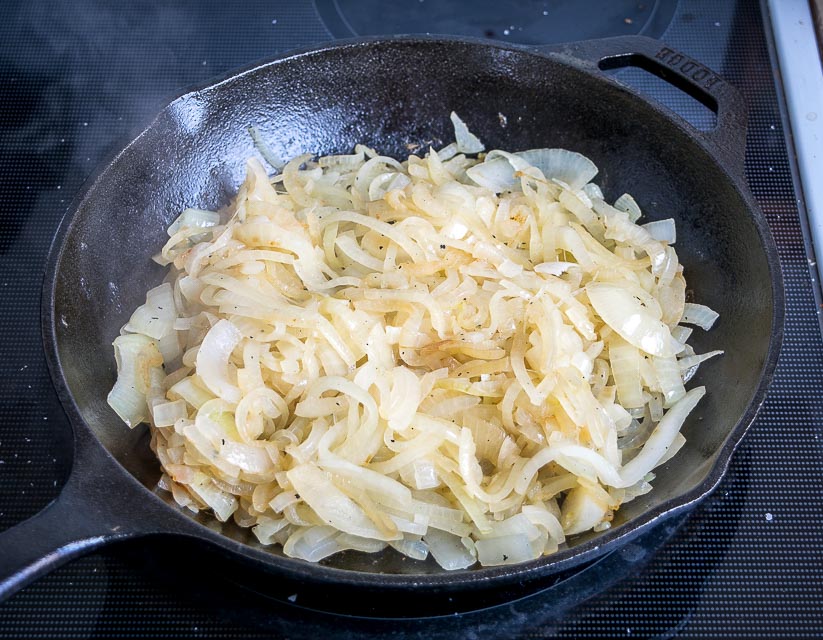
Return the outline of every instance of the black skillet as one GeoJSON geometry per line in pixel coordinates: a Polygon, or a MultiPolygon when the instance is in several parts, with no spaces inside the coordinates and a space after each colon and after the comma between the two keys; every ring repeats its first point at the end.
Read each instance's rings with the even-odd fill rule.
{"type": "Polygon", "coordinates": [[[183,536],[223,573],[260,576],[284,595],[300,589],[317,608],[411,616],[424,602],[428,612],[475,609],[512,596],[512,588],[535,589],[557,575],[622,545],[665,517],[680,512],[709,494],[722,478],[731,455],[761,405],[776,362],[783,331],[783,291],[776,250],[765,221],[744,183],[745,109],[737,93],[709,69],[654,40],[638,37],[618,38],[534,49],[456,38],[405,37],[344,42],[287,55],[176,99],[93,179],[60,225],[47,269],[42,308],[45,349],[54,382],[74,430],[74,466],[59,498],[36,516],[0,534],[0,597],[5,597],[68,560],[113,541],[157,534],[183,536]],[[375,556],[344,552],[318,565],[287,558],[276,548],[262,548],[243,529],[182,511],[156,485],[160,470],[147,445],[146,429],[127,430],[105,403],[116,374],[110,343],[149,287],[161,281],[163,271],[149,260],[162,244],[168,222],[187,206],[214,208],[225,204],[243,179],[245,158],[255,154],[246,126],[255,123],[278,154],[347,152],[361,142],[400,158],[408,153],[407,143],[442,145],[453,137],[448,115],[454,109],[490,148],[566,147],[590,156],[601,169],[597,180],[610,200],[630,191],[652,220],[674,216],[678,227],[678,251],[695,298],[720,312],[720,321],[710,333],[695,331],[695,350],[725,349],[726,355],[702,367],[693,384],[706,384],[710,391],[683,429],[689,444],[658,473],[654,491],[622,507],[610,530],[576,536],[560,553],[521,565],[443,572],[432,563],[403,560],[391,552],[375,556]],[[717,128],[705,134],[608,77],[603,71],[630,66],[645,68],[699,100],[717,113],[717,128]]]}

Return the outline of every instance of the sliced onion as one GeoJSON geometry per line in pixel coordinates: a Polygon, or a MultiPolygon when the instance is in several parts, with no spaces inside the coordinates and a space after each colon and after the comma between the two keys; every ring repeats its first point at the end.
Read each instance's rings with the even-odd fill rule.
{"type": "Polygon", "coordinates": [[[365,160],[365,154],[362,149],[354,154],[331,155],[322,157],[318,161],[318,165],[321,167],[334,169],[338,171],[355,171],[361,167],[365,160]]]}
{"type": "Polygon", "coordinates": [[[189,490],[203,501],[214,513],[217,518],[223,522],[227,521],[236,510],[238,506],[238,502],[235,497],[218,489],[211,480],[204,474],[200,473],[197,480],[191,484],[187,485],[189,490]]]}
{"type": "Polygon", "coordinates": [[[541,148],[516,153],[517,156],[525,160],[531,165],[539,169],[547,179],[553,179],[561,181],[574,190],[580,189],[594,178],[598,172],[596,165],[582,154],[564,149],[549,149],[541,148]]]}
{"type": "Polygon", "coordinates": [[[252,531],[261,543],[265,545],[271,544],[275,541],[274,536],[285,527],[288,526],[288,521],[284,518],[276,519],[260,516],[257,520],[257,524],[252,529],[252,531]]]}
{"type": "Polygon", "coordinates": [[[529,540],[525,535],[520,533],[480,540],[475,543],[479,561],[484,566],[516,564],[528,561],[536,557],[529,540]]]}
{"type": "Polygon", "coordinates": [[[656,468],[664,464],[674,457],[680,450],[686,442],[686,438],[680,433],[678,433],[666,452],[655,465],[656,468]]]}
{"type": "Polygon", "coordinates": [[[184,400],[176,400],[178,401],[169,402],[156,405],[153,409],[153,417],[155,426],[162,427],[173,426],[177,420],[188,417],[188,411],[184,400]]]}
{"type": "Polygon", "coordinates": [[[663,398],[663,406],[670,407],[684,396],[686,392],[682,378],[679,363],[675,357],[667,358],[654,358],[653,364],[663,398]]]}
{"type": "Polygon", "coordinates": [[[366,553],[376,553],[386,548],[386,542],[371,539],[353,535],[346,533],[341,533],[337,536],[337,540],[343,549],[349,549],[359,551],[366,553]]]}
{"type": "Polygon", "coordinates": [[[590,183],[585,184],[582,188],[582,190],[588,198],[592,200],[597,199],[603,199],[604,195],[602,191],[599,186],[594,183],[590,183]]]}
{"type": "Polygon", "coordinates": [[[545,262],[534,266],[534,271],[542,274],[556,276],[558,277],[562,275],[570,269],[578,266],[576,263],[560,261],[555,261],[551,262],[545,262]]]}
{"type": "Polygon", "coordinates": [[[642,356],[636,347],[621,340],[610,340],[609,352],[611,371],[617,390],[617,396],[622,406],[629,409],[641,407],[645,404],[645,400],[642,388],[642,382],[640,374],[640,361],[642,356]]]}
{"type": "Polygon", "coordinates": [[[693,332],[693,328],[685,327],[678,325],[673,328],[671,332],[672,333],[672,337],[682,344],[686,344],[687,341],[693,332]]]}
{"type": "Polygon", "coordinates": [[[661,393],[652,393],[648,404],[650,417],[653,422],[659,422],[664,413],[663,408],[663,399],[661,393]]]}
{"type": "Polygon", "coordinates": [[[203,404],[215,398],[209,391],[199,384],[200,380],[199,376],[190,376],[181,380],[169,388],[168,395],[173,398],[179,397],[198,410],[203,404]]]}
{"type": "Polygon", "coordinates": [[[145,395],[152,386],[160,386],[163,374],[162,369],[163,360],[154,340],[146,336],[138,334],[129,334],[117,337],[113,343],[117,368],[117,379],[107,399],[108,403],[125,423],[132,428],[148,419],[148,408],[145,395]]]}
{"type": "Polygon", "coordinates": [[[313,526],[306,529],[299,530],[292,534],[284,545],[284,553],[292,557],[303,559],[310,562],[318,562],[324,558],[338,552],[343,549],[336,537],[337,531],[331,526],[313,526]]]}
{"type": "Polygon", "coordinates": [[[637,225],[630,220],[628,216],[615,210],[609,211],[606,204],[601,205],[603,212],[603,220],[606,228],[605,239],[612,239],[635,246],[646,252],[651,260],[653,274],[658,275],[663,268],[666,257],[665,246],[654,238],[645,228],[637,225]]]}
{"type": "Polygon", "coordinates": [[[418,490],[431,489],[440,486],[440,481],[437,474],[435,466],[430,461],[424,460],[418,460],[413,463],[414,469],[414,480],[415,486],[418,490]]]}
{"type": "Polygon", "coordinates": [[[455,112],[451,112],[450,118],[454,127],[456,142],[456,149],[458,153],[473,154],[479,153],[485,150],[483,143],[473,134],[469,130],[467,126],[459,117],[455,112]]]}
{"type": "Polygon", "coordinates": [[[254,445],[227,440],[220,448],[220,456],[225,459],[228,463],[236,466],[246,473],[258,475],[268,474],[274,470],[274,466],[271,459],[265,449],[254,445]]]}
{"type": "Polygon", "coordinates": [[[476,558],[466,547],[458,536],[431,527],[423,539],[432,555],[440,566],[447,570],[465,569],[476,563],[476,558]]]}
{"type": "Polygon", "coordinates": [[[656,240],[670,244],[676,243],[676,228],[674,219],[669,218],[664,220],[654,221],[645,224],[641,226],[656,240]]]}
{"type": "Polygon", "coordinates": [[[565,533],[563,528],[556,515],[550,512],[548,508],[544,506],[530,505],[523,505],[522,512],[531,522],[544,528],[556,543],[561,544],[565,541],[565,533]]]}
{"type": "Polygon", "coordinates": [[[686,418],[706,392],[705,387],[698,387],[691,390],[667,412],[651,434],[638,455],[625,465],[620,472],[621,482],[622,487],[630,486],[641,480],[656,464],[666,453],[678,434],[681,427],[686,418]]]}
{"type": "Polygon", "coordinates": [[[698,325],[705,330],[710,330],[719,317],[719,314],[710,308],[704,305],[692,303],[685,303],[684,312],[681,321],[682,323],[698,325]]]}
{"type": "Polygon", "coordinates": [[[167,230],[169,237],[173,236],[179,231],[186,228],[197,228],[206,229],[218,225],[220,221],[220,217],[218,213],[212,211],[193,208],[187,208],[171,223],[167,230]]]}
{"type": "Polygon", "coordinates": [[[631,222],[636,223],[638,219],[642,216],[641,210],[634,198],[629,194],[623,194],[614,202],[614,208],[620,211],[627,213],[631,222]]]}
{"type": "Polygon", "coordinates": [[[137,308],[124,328],[125,331],[142,334],[154,339],[159,340],[174,332],[174,323],[177,313],[171,285],[166,282],[152,289],[147,294],[145,304],[137,308]]]}
{"type": "Polygon", "coordinates": [[[247,130],[252,139],[257,150],[267,163],[275,169],[281,170],[287,163],[269,146],[256,126],[250,125],[247,130]]]}
{"type": "MultiPolygon", "coordinates": [[[[296,157],[274,178],[254,159],[247,164],[247,178],[225,215],[189,208],[173,224],[159,261],[172,267],[166,284],[150,291],[116,345],[119,377],[109,401],[130,424],[151,416],[152,447],[162,466],[161,483],[178,503],[195,511],[204,508],[253,530],[263,544],[282,544],[284,554],[315,562],[346,549],[373,553],[388,546],[412,559],[432,557],[445,569],[526,561],[557,550],[567,534],[609,528],[613,509],[650,489],[653,469],[668,460],[684,442],[679,430],[703,390],[686,392],[684,383],[707,354],[695,356],[683,325],[686,283],[675,249],[673,220],[636,225],[641,209],[628,194],[610,206],[594,182],[595,165],[575,152],[539,148],[517,154],[495,149],[477,160],[482,145],[455,114],[456,142],[400,162],[359,144],[350,155],[296,157]]],[[[711,313],[689,305],[684,320],[709,326],[711,313]]],[[[271,154],[255,131],[261,153],[271,154]]]]}
{"type": "Polygon", "coordinates": [[[475,165],[470,168],[466,171],[466,175],[479,186],[487,188],[496,193],[501,193],[511,189],[518,183],[515,177],[515,170],[507,159],[498,157],[475,165]]]}
{"type": "Polygon", "coordinates": [[[197,354],[196,364],[197,370],[205,386],[217,396],[233,403],[239,402],[241,395],[239,388],[229,380],[229,359],[233,351],[243,338],[240,332],[232,323],[226,320],[220,320],[206,335],[197,354]]]}
{"type": "Polygon", "coordinates": [[[566,535],[572,535],[586,531],[593,528],[602,521],[608,510],[608,505],[596,497],[593,493],[583,486],[577,486],[567,493],[562,505],[560,522],[566,535]]]}
{"type": "Polygon", "coordinates": [[[678,364],[680,368],[684,372],[694,367],[696,367],[703,362],[713,357],[724,354],[724,351],[716,350],[703,354],[683,357],[678,360],[678,364]]]}
{"type": "Polygon", "coordinates": [[[593,307],[600,317],[615,331],[628,342],[648,354],[663,357],[672,357],[683,350],[683,345],[672,338],[669,328],[662,322],[654,317],[642,303],[625,289],[613,284],[595,282],[586,286],[586,292],[593,307]]]}
{"type": "Polygon", "coordinates": [[[400,538],[399,534],[388,535],[371,521],[357,504],[336,487],[328,475],[312,464],[308,463],[293,468],[286,473],[287,477],[301,497],[323,521],[341,531],[362,537],[386,541],[400,538]]]}
{"type": "Polygon", "coordinates": [[[376,177],[369,186],[368,193],[370,201],[382,200],[389,191],[404,189],[411,181],[405,174],[394,172],[387,172],[376,177]]]}
{"type": "Polygon", "coordinates": [[[417,560],[425,560],[429,552],[429,548],[427,544],[421,540],[406,536],[403,539],[389,542],[389,545],[404,555],[417,560]]]}
{"type": "Polygon", "coordinates": [[[388,404],[381,404],[381,416],[387,420],[389,428],[396,431],[404,431],[412,422],[422,399],[421,394],[420,382],[416,374],[406,367],[401,366],[393,368],[390,374],[391,388],[388,404]]]}

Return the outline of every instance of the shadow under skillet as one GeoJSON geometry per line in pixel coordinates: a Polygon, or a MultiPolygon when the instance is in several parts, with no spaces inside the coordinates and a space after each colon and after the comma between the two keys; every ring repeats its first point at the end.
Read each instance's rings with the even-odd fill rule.
{"type": "Polygon", "coordinates": [[[336,638],[355,633],[360,637],[391,635],[400,638],[462,637],[480,630],[505,629],[509,634],[526,628],[550,614],[552,621],[560,621],[564,613],[638,573],[681,528],[688,519],[688,515],[680,515],[666,520],[623,547],[586,565],[551,575],[539,581],[515,585],[494,591],[468,592],[464,595],[434,595],[434,599],[405,598],[395,593],[389,598],[374,597],[367,602],[354,602],[347,598],[244,567],[205,545],[180,538],[165,537],[118,545],[118,554],[156,576],[168,588],[227,620],[248,627],[278,632],[290,638],[336,638]]]}

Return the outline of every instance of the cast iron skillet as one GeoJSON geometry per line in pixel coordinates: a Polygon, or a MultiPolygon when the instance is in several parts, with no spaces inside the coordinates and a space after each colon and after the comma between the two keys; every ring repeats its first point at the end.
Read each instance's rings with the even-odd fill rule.
{"type": "Polygon", "coordinates": [[[287,55],[176,99],[92,181],[60,226],[47,268],[42,309],[45,348],[54,382],[74,430],[74,466],[59,498],[36,516],[0,535],[0,596],[7,596],[69,559],[112,541],[157,534],[184,536],[213,550],[202,559],[272,578],[269,583],[318,594],[311,606],[330,609],[344,605],[348,614],[378,607],[380,614],[414,616],[417,604],[426,602],[427,612],[477,608],[511,595],[511,587],[536,588],[555,573],[577,566],[621,545],[666,516],[685,509],[707,495],[721,480],[731,455],[761,405],[776,362],[783,329],[783,291],[776,250],[763,217],[744,184],[745,109],[737,93],[710,70],[654,40],[634,36],[535,49],[458,38],[401,37],[343,42],[287,55]],[[689,444],[659,472],[653,492],[624,506],[609,531],[577,535],[560,553],[521,565],[446,572],[429,563],[401,560],[393,552],[375,556],[346,552],[317,565],[283,557],[277,548],[261,548],[245,530],[181,511],[155,486],[160,470],[147,445],[146,429],[127,430],[105,403],[116,374],[110,343],[149,288],[160,281],[164,272],[149,259],[162,246],[167,225],[184,207],[214,208],[225,204],[243,179],[245,160],[255,153],[246,126],[255,123],[282,158],[305,152],[347,152],[360,142],[398,157],[406,156],[408,143],[440,145],[452,139],[449,111],[455,110],[490,148],[566,147],[584,153],[601,168],[597,180],[610,201],[628,190],[652,219],[676,217],[678,229],[677,249],[696,299],[719,311],[721,319],[712,332],[695,331],[694,344],[698,353],[721,347],[727,355],[704,366],[692,384],[706,384],[710,391],[683,429],[689,444]],[[639,65],[677,86],[717,112],[717,128],[705,134],[608,77],[602,70],[639,65]]]}

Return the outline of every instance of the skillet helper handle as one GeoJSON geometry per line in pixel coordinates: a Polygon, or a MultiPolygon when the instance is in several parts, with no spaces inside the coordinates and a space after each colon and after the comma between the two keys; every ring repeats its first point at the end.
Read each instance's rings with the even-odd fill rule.
{"type": "Polygon", "coordinates": [[[728,166],[742,175],[745,156],[747,119],[748,110],[746,101],[736,89],[703,64],[657,40],[642,36],[622,36],[612,38],[584,41],[567,45],[541,47],[543,51],[572,55],[576,58],[591,62],[601,71],[632,67],[640,68],[655,75],[689,95],[714,112],[717,117],[715,129],[697,133],[710,142],[728,166]]]}
{"type": "Polygon", "coordinates": [[[134,521],[118,513],[117,505],[112,505],[112,496],[117,496],[125,502],[133,502],[132,497],[123,488],[117,472],[109,473],[108,465],[117,466],[101,452],[85,451],[86,455],[78,455],[83,447],[76,446],[72,471],[60,495],[38,514],[0,533],[0,602],[6,599],[38,578],[75,558],[113,541],[142,535],[141,527],[135,528],[134,521]]]}

